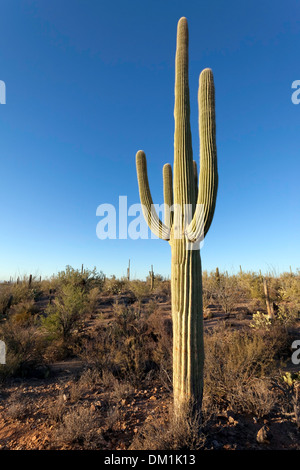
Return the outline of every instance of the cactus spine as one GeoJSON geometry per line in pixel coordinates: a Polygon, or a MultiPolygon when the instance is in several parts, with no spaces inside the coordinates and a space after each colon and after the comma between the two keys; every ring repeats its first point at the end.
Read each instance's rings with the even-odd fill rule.
{"type": "Polygon", "coordinates": [[[198,96],[199,110],[200,154],[200,171],[198,184],[197,164],[193,160],[191,135],[188,75],[188,30],[187,21],[184,17],[179,20],[177,30],[177,43],[175,65],[175,98],[174,117],[175,121],[173,178],[170,163],[163,166],[164,198],[165,205],[173,206],[171,216],[164,219],[164,223],[160,220],[154,208],[149,187],[145,154],[141,150],[137,152],[136,163],[140,197],[145,218],[153,232],[159,237],[169,241],[171,248],[171,281],[173,336],[173,387],[175,411],[190,400],[198,410],[201,406],[203,387],[203,374],[204,356],[203,333],[202,276],[199,246],[199,238],[207,233],[213,218],[216,200],[218,182],[215,131],[214,85],[212,70],[204,69],[200,75],[198,96]],[[185,204],[192,206],[192,220],[188,221],[182,215],[185,204]],[[193,249],[198,242],[198,249],[193,249]]]}

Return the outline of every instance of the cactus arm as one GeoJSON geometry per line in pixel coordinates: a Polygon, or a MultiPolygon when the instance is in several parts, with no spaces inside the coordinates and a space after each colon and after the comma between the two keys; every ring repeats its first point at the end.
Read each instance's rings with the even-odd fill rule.
{"type": "Polygon", "coordinates": [[[196,161],[193,161],[193,167],[194,179],[195,193],[195,197],[197,201],[198,193],[198,172],[197,165],[196,161]]]}
{"type": "Polygon", "coordinates": [[[198,99],[199,107],[199,123],[200,145],[200,164],[199,185],[197,201],[197,206],[192,220],[186,232],[188,238],[191,239],[190,233],[193,233],[193,238],[198,239],[206,235],[210,227],[213,217],[215,208],[218,185],[216,138],[215,113],[215,96],[213,75],[211,69],[205,69],[200,73],[198,99]]]}
{"type": "Polygon", "coordinates": [[[150,190],[147,172],[147,168],[146,157],[144,152],[140,150],[136,155],[136,163],[138,183],[139,189],[140,199],[142,206],[144,217],[147,222],[149,227],[154,234],[158,237],[165,240],[170,240],[170,231],[168,227],[162,223],[158,216],[154,206],[150,190]]]}
{"type": "Polygon", "coordinates": [[[163,182],[164,194],[165,214],[164,221],[165,225],[169,228],[171,228],[173,223],[173,211],[171,211],[171,209],[173,205],[173,192],[172,173],[172,169],[170,164],[165,164],[163,168],[163,182]]]}
{"type": "Polygon", "coordinates": [[[200,145],[201,165],[199,179],[199,191],[197,203],[204,204],[205,215],[204,222],[204,236],[206,235],[210,227],[214,214],[216,202],[218,186],[217,154],[216,139],[215,108],[215,94],[213,74],[211,69],[204,69],[200,75],[199,92],[198,96],[199,104],[199,131],[201,146],[200,145]]]}

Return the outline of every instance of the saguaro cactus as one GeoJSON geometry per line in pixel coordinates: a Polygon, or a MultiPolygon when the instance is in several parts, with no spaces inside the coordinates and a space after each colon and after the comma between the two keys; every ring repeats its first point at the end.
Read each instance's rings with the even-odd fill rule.
{"type": "Polygon", "coordinates": [[[127,280],[130,281],[130,258],[129,260],[127,270],[127,280]]]}
{"type": "Polygon", "coordinates": [[[154,283],[155,277],[153,269],[153,265],[151,265],[151,270],[149,271],[150,285],[151,290],[155,289],[154,288],[154,283]]]}
{"type": "Polygon", "coordinates": [[[200,75],[198,99],[199,105],[200,161],[199,185],[198,183],[197,164],[193,160],[190,121],[189,89],[188,80],[188,28],[187,21],[184,17],[179,20],[177,30],[177,44],[175,64],[175,103],[174,114],[175,122],[173,179],[171,164],[166,164],[163,168],[164,196],[165,207],[173,206],[171,217],[165,216],[164,224],[159,218],[154,208],[149,187],[145,153],[141,150],[136,153],[136,163],[140,197],[145,218],[151,229],[158,237],[169,241],[171,248],[171,283],[173,338],[173,387],[175,410],[188,401],[192,401],[197,408],[201,407],[203,388],[203,373],[204,355],[203,332],[202,279],[199,239],[207,233],[212,221],[215,207],[218,183],[216,142],[215,135],[215,112],[213,75],[211,69],[204,69],[200,75]],[[184,210],[187,204],[192,210],[192,218],[188,220],[184,210]]]}

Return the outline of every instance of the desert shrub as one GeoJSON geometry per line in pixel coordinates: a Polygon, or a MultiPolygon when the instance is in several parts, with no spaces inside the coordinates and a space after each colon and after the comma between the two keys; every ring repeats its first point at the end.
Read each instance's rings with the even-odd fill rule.
{"type": "Polygon", "coordinates": [[[69,397],[72,402],[76,402],[82,398],[86,393],[89,393],[95,389],[95,387],[101,385],[101,378],[100,374],[98,370],[94,368],[88,368],[83,371],[78,379],[71,382],[69,389],[69,397]]]}
{"type": "Polygon", "coordinates": [[[82,406],[78,406],[67,413],[62,417],[62,422],[57,428],[55,436],[56,443],[59,445],[70,445],[79,444],[85,449],[96,449],[101,441],[102,437],[99,425],[99,417],[97,413],[89,408],[82,406]]]}
{"type": "Polygon", "coordinates": [[[76,334],[80,328],[87,312],[87,305],[86,296],[83,289],[81,287],[70,284],[62,285],[55,299],[45,310],[45,315],[41,320],[42,331],[47,335],[48,341],[53,350],[53,344],[57,346],[57,354],[63,357],[71,352],[74,345],[76,334]]]}
{"type": "Polygon", "coordinates": [[[253,272],[244,272],[239,274],[238,278],[241,285],[245,293],[245,296],[250,300],[255,300],[258,302],[257,307],[260,308],[265,308],[265,297],[263,281],[265,276],[268,287],[269,298],[270,302],[278,302],[280,299],[279,293],[280,291],[280,285],[281,281],[280,278],[273,275],[264,276],[253,272]]]}
{"type": "Polygon", "coordinates": [[[95,387],[97,387],[101,381],[101,377],[99,371],[95,368],[88,368],[84,370],[80,376],[79,381],[78,381],[81,388],[86,391],[93,391],[95,387]]]}
{"type": "MultiPolygon", "coordinates": [[[[155,279],[155,283],[159,284],[160,283],[164,281],[165,281],[164,275],[163,277],[162,275],[158,273],[154,273],[155,279]]],[[[146,276],[146,282],[150,283],[151,279],[150,274],[146,276]]]]}
{"type": "Polygon", "coordinates": [[[50,405],[48,408],[47,413],[50,420],[56,422],[61,422],[63,421],[63,417],[66,411],[66,402],[65,397],[63,393],[60,393],[50,405]]]}
{"type": "Polygon", "coordinates": [[[159,282],[160,283],[155,283],[154,288],[154,294],[158,296],[162,296],[166,298],[166,299],[170,299],[171,295],[171,284],[169,280],[164,279],[159,282]]]}
{"type": "Polygon", "coordinates": [[[89,313],[96,313],[99,301],[101,294],[99,287],[94,287],[88,292],[87,299],[87,306],[89,313]]]}
{"type": "Polygon", "coordinates": [[[35,315],[38,313],[38,309],[34,301],[30,299],[30,301],[21,302],[17,304],[10,309],[10,314],[11,322],[17,325],[25,327],[28,326],[32,326],[38,323],[38,315],[35,315]]]}
{"type": "Polygon", "coordinates": [[[43,349],[44,345],[42,336],[39,333],[37,328],[33,326],[21,325],[15,322],[13,318],[11,318],[1,325],[0,330],[0,339],[4,341],[6,345],[6,365],[0,365],[0,376],[4,377],[12,375],[20,375],[24,376],[33,371],[38,367],[44,364],[43,353],[43,349]]]}
{"type": "Polygon", "coordinates": [[[93,368],[101,372],[108,368],[113,367],[114,353],[111,346],[111,341],[109,329],[105,328],[107,327],[102,325],[97,327],[96,333],[92,338],[89,334],[82,337],[80,342],[77,341],[76,346],[76,353],[78,357],[80,357],[84,364],[88,368],[93,368]]]}
{"type": "Polygon", "coordinates": [[[128,398],[133,394],[134,390],[132,384],[125,380],[125,381],[118,380],[117,378],[114,378],[114,380],[112,383],[112,387],[110,390],[110,399],[116,402],[116,403],[120,403],[122,400],[126,400],[128,398]]]}
{"type": "Polygon", "coordinates": [[[149,309],[146,303],[141,313],[135,306],[129,306],[116,302],[113,307],[114,313],[113,318],[107,325],[99,325],[96,332],[91,339],[89,335],[83,338],[77,352],[83,360],[87,367],[97,368],[103,374],[108,370],[113,372],[116,377],[128,380],[132,383],[138,383],[146,378],[147,374],[153,371],[158,374],[162,371],[166,379],[170,371],[170,366],[172,350],[172,336],[164,320],[154,307],[149,309]]]}
{"type": "Polygon", "coordinates": [[[146,282],[138,280],[135,280],[130,282],[130,289],[134,296],[137,302],[138,311],[139,315],[141,312],[142,304],[145,299],[149,298],[151,291],[150,284],[146,282]]]}
{"type": "Polygon", "coordinates": [[[139,312],[132,307],[115,304],[114,309],[114,320],[109,326],[109,332],[111,340],[111,346],[114,351],[114,363],[122,377],[128,376],[133,380],[139,380],[143,374],[147,357],[145,355],[144,342],[146,331],[146,324],[140,317],[139,312]]]}
{"type": "Polygon", "coordinates": [[[156,300],[150,299],[143,307],[143,313],[146,318],[148,318],[148,317],[156,312],[158,308],[158,303],[156,300]]]}
{"type": "Polygon", "coordinates": [[[104,293],[108,295],[118,295],[126,292],[128,288],[129,283],[126,278],[118,279],[114,276],[111,276],[111,278],[107,278],[105,279],[104,288],[104,293]]]}
{"type": "Polygon", "coordinates": [[[231,400],[235,409],[241,411],[246,414],[251,414],[259,418],[261,418],[269,414],[276,404],[276,395],[273,388],[273,381],[268,377],[261,378],[254,378],[249,382],[248,386],[241,382],[237,383],[234,397],[231,400]]]}
{"type": "Polygon", "coordinates": [[[172,332],[168,326],[168,322],[162,318],[160,313],[156,311],[148,316],[144,314],[144,310],[141,315],[140,312],[133,307],[125,307],[121,305],[115,305],[115,319],[110,326],[110,335],[112,342],[112,348],[115,352],[114,357],[114,361],[122,373],[122,377],[126,376],[135,383],[145,378],[147,374],[151,371],[159,373],[164,370],[166,374],[170,370],[170,366],[172,351],[172,332]]]}
{"type": "Polygon", "coordinates": [[[264,330],[269,331],[278,325],[279,326],[281,325],[285,328],[291,327],[297,322],[299,318],[299,314],[298,309],[293,306],[293,305],[282,303],[278,305],[278,311],[276,312],[276,316],[272,319],[269,318],[268,315],[260,311],[253,315],[252,321],[251,321],[249,326],[257,330],[264,330]]]}
{"type": "Polygon", "coordinates": [[[172,323],[170,319],[164,318],[159,310],[155,310],[147,319],[147,335],[148,341],[145,342],[145,347],[148,351],[148,356],[156,367],[155,372],[156,379],[168,390],[172,390],[172,353],[173,349],[172,338],[172,323]]]}
{"type": "Polygon", "coordinates": [[[208,287],[204,286],[204,292],[209,293],[216,301],[221,307],[224,313],[228,314],[232,312],[240,298],[240,293],[237,280],[235,276],[229,276],[228,273],[221,273],[217,276],[214,276],[211,280],[208,287]]]}
{"type": "Polygon", "coordinates": [[[28,278],[24,277],[25,278],[18,283],[11,284],[11,292],[13,299],[13,304],[17,304],[21,302],[25,302],[39,299],[43,292],[42,291],[40,283],[33,277],[30,285],[29,286],[28,278]]]}
{"type": "Polygon", "coordinates": [[[252,412],[261,414],[267,411],[271,405],[270,400],[265,401],[269,393],[271,394],[268,379],[276,365],[275,356],[280,347],[276,336],[265,337],[252,331],[228,331],[221,327],[205,335],[205,358],[204,401],[212,406],[216,404],[220,406],[228,405],[235,411],[242,411],[249,412],[250,407],[252,412]],[[251,402],[253,406],[249,407],[251,402]]]}
{"type": "Polygon", "coordinates": [[[88,269],[84,269],[83,271],[75,269],[67,264],[65,270],[59,272],[56,276],[52,278],[52,289],[59,290],[66,286],[71,286],[74,288],[80,288],[86,292],[90,291],[93,288],[97,287],[101,291],[103,288],[105,281],[105,277],[102,271],[97,272],[96,266],[93,270],[88,269]]]}
{"type": "Polygon", "coordinates": [[[300,275],[289,274],[289,275],[282,276],[279,291],[280,299],[286,304],[288,309],[296,313],[300,313],[300,275]]]}
{"type": "Polygon", "coordinates": [[[286,303],[281,303],[278,308],[278,311],[276,315],[276,321],[282,323],[284,326],[289,327],[295,324],[299,319],[299,312],[298,307],[291,303],[285,304],[286,303]]]}
{"type": "Polygon", "coordinates": [[[121,406],[118,404],[116,405],[110,406],[108,410],[107,411],[105,422],[105,431],[120,431],[120,427],[122,416],[121,410],[121,406]]]}
{"type": "Polygon", "coordinates": [[[203,425],[200,414],[194,413],[187,403],[180,411],[175,414],[172,406],[170,406],[169,412],[165,419],[147,421],[139,432],[134,438],[132,443],[128,449],[133,450],[199,450],[203,449],[206,439],[202,429],[203,425]]]}
{"type": "Polygon", "coordinates": [[[11,289],[9,285],[1,285],[0,283],[0,318],[6,314],[10,308],[13,298],[11,291],[11,289]]]}
{"type": "Polygon", "coordinates": [[[30,407],[28,399],[24,395],[20,390],[11,394],[9,398],[6,400],[5,413],[5,417],[8,418],[21,421],[28,417],[28,412],[30,411],[30,407]]]}
{"type": "Polygon", "coordinates": [[[244,287],[247,291],[250,298],[258,300],[262,303],[264,303],[265,299],[263,284],[263,279],[261,275],[254,273],[244,273],[239,277],[241,277],[241,281],[244,287]]]}
{"type": "Polygon", "coordinates": [[[35,290],[29,287],[27,282],[22,282],[18,284],[12,284],[0,285],[0,315],[5,315],[8,311],[11,306],[24,302],[24,303],[29,302],[34,300],[36,294],[35,290]]]}

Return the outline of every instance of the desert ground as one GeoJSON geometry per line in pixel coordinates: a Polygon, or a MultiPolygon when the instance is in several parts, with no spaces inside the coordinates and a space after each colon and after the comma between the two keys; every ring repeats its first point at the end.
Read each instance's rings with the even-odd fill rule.
{"type": "Polygon", "coordinates": [[[172,327],[170,281],[156,274],[152,285],[150,277],[144,281],[107,277],[95,270],[67,268],[48,280],[27,277],[0,284],[0,339],[6,343],[6,364],[0,365],[0,449],[5,450],[264,450],[300,450],[300,365],[291,357],[298,358],[293,342],[300,339],[300,273],[267,274],[243,272],[233,275],[216,271],[203,273],[203,298],[205,351],[204,392],[201,417],[191,416],[188,411],[175,419],[172,410],[172,327]],[[267,295],[264,287],[267,282],[267,295]]]}

